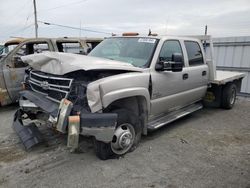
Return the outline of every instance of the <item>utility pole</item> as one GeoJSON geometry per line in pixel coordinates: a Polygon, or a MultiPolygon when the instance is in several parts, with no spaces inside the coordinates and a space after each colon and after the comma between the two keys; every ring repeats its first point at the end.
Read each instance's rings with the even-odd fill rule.
{"type": "Polygon", "coordinates": [[[38,29],[37,16],[36,4],[36,0],[33,0],[34,7],[34,11],[35,25],[35,36],[37,39],[38,35],[38,29]]]}
{"type": "Polygon", "coordinates": [[[207,25],[205,25],[205,35],[207,35],[207,25]]]}
{"type": "MultiPolygon", "coordinates": [[[[206,53],[206,50],[207,44],[205,39],[203,46],[204,44],[204,50],[206,53]]],[[[207,25],[205,25],[205,36],[207,36],[207,25]]]]}

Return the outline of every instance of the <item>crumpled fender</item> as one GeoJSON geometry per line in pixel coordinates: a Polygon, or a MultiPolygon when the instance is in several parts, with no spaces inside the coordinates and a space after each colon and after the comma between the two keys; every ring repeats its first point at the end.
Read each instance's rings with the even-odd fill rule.
{"type": "Polygon", "coordinates": [[[98,80],[89,84],[87,88],[87,97],[89,106],[92,112],[96,112],[105,108],[113,102],[117,100],[129,97],[138,96],[144,96],[147,102],[147,108],[149,112],[150,110],[150,96],[148,88],[149,88],[149,77],[150,73],[148,71],[142,72],[144,73],[138,72],[126,73],[108,77],[98,80]]]}

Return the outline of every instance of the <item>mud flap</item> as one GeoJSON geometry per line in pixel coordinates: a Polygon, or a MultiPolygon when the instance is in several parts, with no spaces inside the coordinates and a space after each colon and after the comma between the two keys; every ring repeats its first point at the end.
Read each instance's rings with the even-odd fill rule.
{"type": "Polygon", "coordinates": [[[117,114],[115,113],[91,113],[87,114],[81,114],[80,119],[81,132],[79,133],[85,136],[94,136],[96,140],[101,141],[107,143],[111,142],[113,138],[117,121],[117,114]]]}
{"type": "Polygon", "coordinates": [[[27,150],[40,143],[44,141],[43,140],[42,135],[37,127],[34,123],[32,123],[26,126],[23,125],[21,118],[22,113],[21,110],[17,110],[14,116],[13,127],[16,132],[18,135],[24,146],[27,150]]]}

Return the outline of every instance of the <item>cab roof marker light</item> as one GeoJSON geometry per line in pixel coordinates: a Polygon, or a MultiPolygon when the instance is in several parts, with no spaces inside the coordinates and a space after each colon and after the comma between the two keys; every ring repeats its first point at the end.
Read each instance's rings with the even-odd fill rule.
{"type": "Polygon", "coordinates": [[[138,36],[139,34],[140,33],[132,32],[125,32],[127,33],[123,33],[122,36],[138,36]]]}

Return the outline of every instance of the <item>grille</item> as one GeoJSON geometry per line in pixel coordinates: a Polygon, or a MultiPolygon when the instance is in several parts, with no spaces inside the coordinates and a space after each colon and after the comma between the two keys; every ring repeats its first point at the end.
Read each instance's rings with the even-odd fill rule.
{"type": "Polygon", "coordinates": [[[46,95],[46,97],[56,102],[60,102],[63,98],[67,98],[70,92],[71,84],[72,86],[73,79],[60,77],[52,76],[39,72],[37,72],[31,71],[29,75],[29,83],[32,90],[39,93],[46,95]]]}

